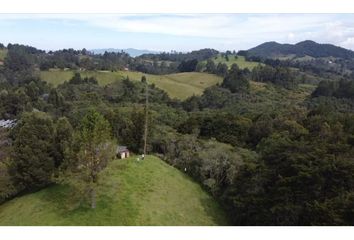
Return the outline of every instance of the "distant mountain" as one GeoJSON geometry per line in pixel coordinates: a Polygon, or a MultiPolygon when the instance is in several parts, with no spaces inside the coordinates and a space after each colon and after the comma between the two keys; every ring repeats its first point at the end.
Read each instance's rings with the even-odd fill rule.
{"type": "Polygon", "coordinates": [[[122,49],[109,48],[105,49],[92,49],[88,51],[95,53],[96,54],[104,54],[104,52],[120,52],[122,51],[129,54],[130,56],[134,57],[139,56],[145,54],[155,54],[159,53],[158,51],[144,50],[136,49],[132,48],[122,49]]]}
{"type": "Polygon", "coordinates": [[[247,53],[248,56],[255,56],[263,58],[276,58],[282,56],[290,55],[294,55],[298,57],[309,56],[316,58],[323,57],[332,57],[348,59],[350,58],[354,58],[354,51],[353,51],[340,47],[330,44],[320,44],[310,40],[306,40],[293,45],[294,44],[282,44],[275,42],[267,42],[255,47],[248,50],[247,53]]]}

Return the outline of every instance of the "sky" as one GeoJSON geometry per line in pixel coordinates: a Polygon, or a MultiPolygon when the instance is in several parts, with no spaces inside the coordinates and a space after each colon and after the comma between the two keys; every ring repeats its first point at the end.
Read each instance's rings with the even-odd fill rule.
{"type": "Polygon", "coordinates": [[[230,50],[246,50],[268,41],[275,41],[281,43],[295,43],[305,40],[311,40],[321,43],[329,43],[354,50],[354,14],[0,14],[0,43],[6,44],[11,43],[18,43],[32,46],[46,50],[53,50],[67,48],[82,49],[117,48],[121,49],[128,48],[144,49],[160,51],[189,51],[204,48],[213,48],[221,51],[230,50]]]}

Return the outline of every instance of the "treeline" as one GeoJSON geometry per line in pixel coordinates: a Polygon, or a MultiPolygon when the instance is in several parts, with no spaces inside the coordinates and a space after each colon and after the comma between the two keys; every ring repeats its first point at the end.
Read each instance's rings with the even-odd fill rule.
{"type": "Polygon", "coordinates": [[[312,94],[313,97],[317,97],[321,96],[330,97],[343,98],[354,99],[354,78],[350,79],[343,79],[338,82],[336,81],[321,81],[316,89],[312,94]]]}
{"type": "Polygon", "coordinates": [[[26,59],[26,63],[30,64],[35,68],[42,70],[48,70],[53,68],[64,69],[68,68],[75,70],[104,70],[115,71],[127,69],[153,74],[166,74],[178,72],[182,72],[195,71],[197,63],[210,58],[218,54],[217,50],[209,49],[203,49],[186,53],[179,53],[175,52],[171,53],[151,54],[147,54],[134,58],[130,57],[126,52],[106,52],[102,54],[94,54],[85,49],[80,50],[68,49],[47,52],[28,46],[16,44],[8,44],[7,48],[9,61],[13,62],[9,66],[16,67],[15,59],[26,59]]]}
{"type": "Polygon", "coordinates": [[[177,62],[188,61],[192,60],[203,61],[208,59],[220,53],[216,50],[212,49],[203,49],[199,50],[193,51],[187,53],[177,52],[169,52],[171,53],[165,52],[157,54],[144,54],[140,56],[143,59],[155,60],[160,61],[170,61],[177,62]]]}
{"type": "Polygon", "coordinates": [[[260,65],[256,66],[258,67],[253,68],[252,73],[252,78],[254,81],[263,82],[267,82],[282,86],[288,89],[292,89],[296,87],[298,83],[296,79],[295,75],[289,68],[285,67],[274,67],[276,68],[266,65],[264,66],[260,65]]]}
{"type": "Polygon", "coordinates": [[[287,89],[292,89],[296,88],[299,82],[295,75],[293,71],[288,68],[284,67],[278,67],[274,68],[270,66],[266,65],[266,66],[259,65],[254,67],[251,72],[248,68],[240,69],[237,64],[233,64],[229,70],[225,71],[223,66],[219,64],[221,70],[220,72],[216,70],[215,73],[225,77],[221,85],[223,87],[229,89],[232,93],[243,92],[247,93],[250,88],[250,82],[251,80],[259,82],[271,83],[277,86],[283,87],[287,89]]]}
{"type": "MultiPolygon", "coordinates": [[[[347,59],[343,58],[315,58],[307,57],[290,59],[292,58],[285,59],[269,58],[263,58],[256,56],[250,55],[252,56],[247,55],[247,52],[241,51],[237,54],[245,56],[246,61],[259,62],[273,67],[274,68],[281,67],[294,68],[299,70],[300,72],[309,74],[317,77],[318,78],[326,78],[339,80],[340,77],[347,76],[349,72],[354,70],[354,60],[350,58],[347,59]]],[[[319,81],[312,81],[313,84],[318,84],[319,81]]]]}

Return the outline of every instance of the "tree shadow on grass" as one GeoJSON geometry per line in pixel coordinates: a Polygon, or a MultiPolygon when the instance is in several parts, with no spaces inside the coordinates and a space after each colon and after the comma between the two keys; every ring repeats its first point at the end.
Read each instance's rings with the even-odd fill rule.
{"type": "Polygon", "coordinates": [[[78,193],[75,189],[67,185],[59,185],[61,184],[54,185],[44,190],[39,196],[42,202],[51,208],[59,218],[59,222],[63,225],[88,225],[92,226],[101,225],[118,225],[121,221],[116,217],[117,212],[114,208],[117,203],[118,195],[121,191],[118,180],[114,175],[127,168],[125,164],[114,164],[102,172],[101,175],[100,182],[97,189],[97,206],[95,210],[90,207],[90,200],[88,194],[83,195],[78,193]]]}
{"type": "Polygon", "coordinates": [[[211,196],[207,198],[205,197],[204,197],[200,199],[201,204],[203,207],[208,216],[210,216],[215,224],[215,225],[220,226],[227,226],[231,225],[228,223],[230,222],[226,213],[225,212],[218,203],[216,199],[213,199],[211,196]]]}

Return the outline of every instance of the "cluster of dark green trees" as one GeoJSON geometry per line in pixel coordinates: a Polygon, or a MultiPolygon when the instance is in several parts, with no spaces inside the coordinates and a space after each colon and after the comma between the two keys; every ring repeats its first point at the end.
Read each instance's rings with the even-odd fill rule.
{"type": "Polygon", "coordinates": [[[293,89],[297,86],[298,82],[297,82],[294,74],[289,68],[285,67],[275,67],[275,68],[268,65],[262,66],[263,65],[259,65],[253,69],[252,72],[252,79],[256,81],[263,82],[267,82],[272,83],[276,85],[282,86],[289,89],[293,89]]]}
{"type": "Polygon", "coordinates": [[[208,59],[205,66],[205,72],[206,72],[218,75],[219,76],[225,77],[227,75],[228,71],[228,67],[225,63],[221,63],[221,62],[216,65],[214,61],[210,59],[208,59]]]}
{"type": "Polygon", "coordinates": [[[209,183],[214,183],[211,190],[230,214],[233,224],[240,225],[352,225],[354,221],[353,209],[354,163],[353,155],[354,151],[353,139],[354,133],[353,125],[354,117],[353,113],[340,113],[324,106],[317,106],[312,109],[296,108],[284,112],[276,111],[272,114],[266,113],[256,114],[250,117],[241,117],[242,113],[225,113],[221,110],[214,111],[206,110],[191,113],[190,117],[178,127],[180,133],[189,134],[200,141],[207,141],[211,139],[230,144],[235,147],[233,151],[242,156],[238,158],[224,156],[229,155],[228,151],[203,148],[190,139],[186,145],[173,141],[161,151],[172,162],[177,162],[175,151],[183,156],[177,159],[185,159],[181,168],[194,169],[191,175],[209,188],[209,183]],[[209,167],[207,176],[203,171],[203,162],[200,158],[201,152],[205,152],[204,158],[213,157],[215,166],[209,167]],[[223,181],[217,180],[220,172],[224,165],[223,181]],[[237,163],[229,162],[228,158],[238,159],[237,163]],[[221,158],[223,163],[217,163],[221,158]]]}
{"type": "MultiPolygon", "coordinates": [[[[287,69],[265,66],[260,66],[251,71],[234,65],[222,73],[213,72],[224,77],[223,84],[206,89],[201,96],[193,96],[184,101],[171,99],[165,92],[149,84],[149,124],[148,153],[159,155],[164,160],[192,177],[216,198],[229,215],[231,223],[237,225],[354,225],[354,104],[351,80],[321,83],[311,96],[295,101],[288,96],[297,96],[300,90],[295,87],[292,73],[287,69]],[[256,80],[264,83],[258,91],[252,90],[250,80],[256,80]]],[[[5,201],[19,194],[34,191],[55,183],[69,184],[73,190],[75,202],[83,202],[82,195],[95,208],[96,185],[99,180],[99,172],[107,166],[117,143],[125,145],[134,153],[141,153],[143,148],[145,91],[146,81],[134,82],[127,78],[105,86],[98,85],[96,78],[84,78],[78,73],[69,81],[54,88],[39,80],[36,73],[36,64],[31,59],[44,53],[16,48],[5,60],[5,65],[0,68],[0,116],[5,119],[17,119],[16,127],[10,129],[0,128],[0,201],[5,201]]],[[[208,71],[214,69],[209,61],[208,71]]]]}
{"type": "Polygon", "coordinates": [[[350,78],[352,79],[343,79],[338,82],[336,81],[321,81],[316,89],[312,94],[313,97],[317,97],[321,96],[332,97],[341,98],[354,99],[354,78],[350,78]]]}

